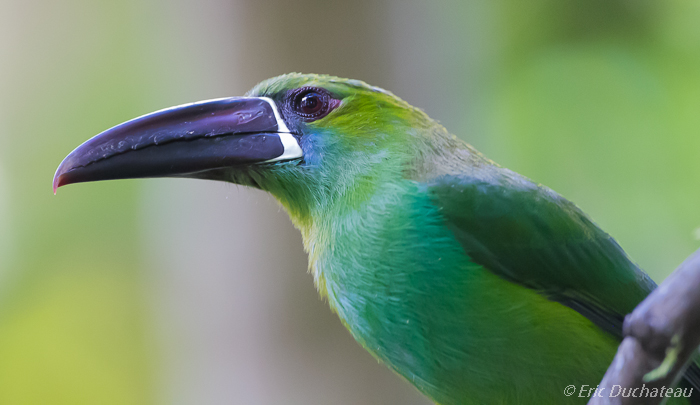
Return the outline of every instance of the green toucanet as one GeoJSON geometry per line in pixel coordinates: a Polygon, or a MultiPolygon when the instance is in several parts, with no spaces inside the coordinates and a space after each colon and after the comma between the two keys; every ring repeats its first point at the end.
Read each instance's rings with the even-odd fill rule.
{"type": "MultiPolygon", "coordinates": [[[[179,177],[221,180],[266,190],[279,201],[302,234],[314,283],[355,339],[374,356],[439,404],[586,404],[588,396],[579,396],[578,387],[598,385],[620,343],[623,318],[656,287],[653,281],[630,260],[618,244],[570,202],[549,189],[492,162],[423,113],[387,91],[358,81],[319,75],[289,74],[261,82],[244,97],[223,98],[165,109],[118,125],[85,142],[66,157],[55,174],[53,189],[72,183],[120,178],[179,177]],[[568,385],[577,386],[576,395],[564,395],[568,385]]],[[[700,388],[700,369],[692,363],[678,387],[700,388]]],[[[697,398],[669,400],[669,404],[698,402],[697,398]]]]}

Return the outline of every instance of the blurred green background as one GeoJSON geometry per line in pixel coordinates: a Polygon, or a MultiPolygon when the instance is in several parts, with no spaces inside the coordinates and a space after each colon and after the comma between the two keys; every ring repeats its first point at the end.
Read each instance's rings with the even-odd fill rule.
{"type": "Polygon", "coordinates": [[[292,71],[324,73],[360,79],[388,89],[422,109],[496,161],[550,187],[577,203],[659,282],[700,244],[700,3],[691,1],[515,0],[470,1],[358,0],[352,2],[223,0],[171,1],[0,0],[0,404],[428,404],[424,398],[361,350],[315,294],[299,236],[273,199],[262,193],[228,184],[188,180],[116,181],[65,187],[55,197],[51,191],[52,174],[63,157],[82,141],[111,126],[156,109],[207,98],[241,95],[261,79],[292,71]],[[280,247],[274,255],[264,249],[271,244],[280,247]]]}

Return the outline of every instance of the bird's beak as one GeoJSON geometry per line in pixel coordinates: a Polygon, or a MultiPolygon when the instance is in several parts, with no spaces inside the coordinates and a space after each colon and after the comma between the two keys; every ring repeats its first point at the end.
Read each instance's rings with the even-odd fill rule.
{"type": "Polygon", "coordinates": [[[273,100],[263,97],[232,97],[189,104],[170,108],[142,116],[118,125],[99,134],[79,146],[60,163],[53,180],[53,189],[72,183],[114,179],[157,177],[207,177],[206,173],[232,167],[295,159],[302,157],[302,151],[296,138],[288,129],[281,117],[273,100]]]}

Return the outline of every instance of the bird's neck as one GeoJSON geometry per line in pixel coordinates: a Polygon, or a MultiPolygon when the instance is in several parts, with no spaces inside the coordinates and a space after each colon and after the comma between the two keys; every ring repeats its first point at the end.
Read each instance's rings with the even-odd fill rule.
{"type": "Polygon", "coordinates": [[[422,192],[420,188],[430,179],[455,172],[480,171],[479,167],[493,165],[467,144],[436,125],[427,133],[413,136],[403,148],[387,149],[372,156],[361,155],[312,167],[290,165],[288,169],[280,167],[274,175],[256,179],[261,187],[275,196],[288,213],[295,226],[301,231],[305,248],[309,255],[309,267],[321,295],[328,296],[333,306],[329,285],[328,271],[334,271],[322,260],[331,252],[342,249],[355,256],[361,255],[366,241],[382,232],[387,216],[401,211],[410,200],[413,204],[422,192]]]}
{"type": "Polygon", "coordinates": [[[381,272],[377,260],[381,258],[384,241],[398,238],[399,234],[393,234],[404,225],[410,226],[408,217],[403,225],[394,220],[390,226],[387,222],[389,217],[401,216],[405,209],[411,209],[404,204],[417,196],[419,185],[414,181],[402,179],[395,181],[375,184],[375,192],[360,201],[341,200],[331,207],[312,212],[310,221],[293,220],[302,233],[305,249],[309,256],[309,271],[313,275],[315,284],[321,296],[328,299],[331,308],[339,313],[343,321],[350,317],[347,298],[361,292],[363,286],[373,277],[381,272]]]}
{"type": "Polygon", "coordinates": [[[303,182],[297,186],[284,189],[271,191],[288,213],[292,222],[301,232],[305,248],[309,257],[309,270],[321,295],[328,298],[331,305],[335,310],[333,296],[328,287],[328,272],[333,270],[324,264],[329,252],[344,248],[349,253],[357,251],[364,237],[369,237],[377,232],[383,214],[391,209],[388,206],[396,203],[406,191],[406,186],[412,182],[403,178],[399,167],[383,167],[379,170],[355,167],[348,170],[355,170],[354,176],[337,176],[326,175],[331,181],[320,187],[309,182],[303,182]]]}

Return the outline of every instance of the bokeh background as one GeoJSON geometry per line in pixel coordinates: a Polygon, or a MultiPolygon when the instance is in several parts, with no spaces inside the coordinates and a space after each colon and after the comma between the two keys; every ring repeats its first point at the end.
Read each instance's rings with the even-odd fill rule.
{"type": "Polygon", "coordinates": [[[496,161],[549,186],[580,205],[659,282],[700,244],[700,2],[677,0],[603,0],[375,1],[145,0],[0,0],[0,404],[428,404],[414,389],[380,365],[354,342],[314,291],[300,237],[274,200],[263,193],[228,184],[189,180],[117,181],[69,186],[52,195],[51,176],[62,158],[83,140],[115,124],[153,110],[202,99],[242,94],[261,79],[292,71],[324,73],[360,79],[388,89],[422,109],[496,161]]]}

